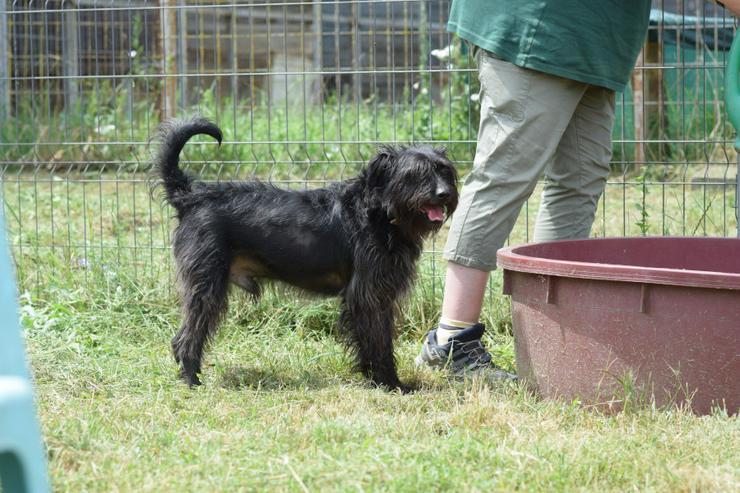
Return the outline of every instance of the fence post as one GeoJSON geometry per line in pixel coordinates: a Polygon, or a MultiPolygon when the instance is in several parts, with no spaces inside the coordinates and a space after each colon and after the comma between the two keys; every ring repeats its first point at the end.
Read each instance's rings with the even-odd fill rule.
{"type": "Polygon", "coordinates": [[[80,73],[79,66],[78,25],[78,12],[75,10],[71,11],[67,10],[70,5],[73,9],[77,6],[73,2],[69,1],[64,3],[62,8],[63,24],[62,42],[63,46],[63,66],[65,107],[68,108],[72,107],[76,104],[78,96],[78,78],[80,73]]]}
{"type": "Polygon", "coordinates": [[[322,8],[320,2],[314,2],[312,6],[312,17],[313,51],[312,56],[313,70],[319,74],[316,78],[316,87],[312,89],[317,101],[323,98],[323,94],[324,76],[322,71],[323,55],[323,43],[322,8]]]}
{"type": "Polygon", "coordinates": [[[161,99],[161,105],[160,109],[162,118],[168,118],[174,116],[176,107],[176,88],[177,82],[176,78],[177,66],[177,41],[175,37],[177,32],[177,26],[176,22],[177,16],[176,8],[177,0],[160,0],[160,37],[160,45],[162,52],[162,63],[163,93],[161,99]]]}
{"type": "Polygon", "coordinates": [[[639,171],[645,160],[644,104],[644,48],[640,52],[636,61],[636,68],[632,73],[633,114],[634,135],[635,143],[634,151],[635,171],[639,171]]]}
{"type": "Polygon", "coordinates": [[[178,0],[177,18],[179,27],[177,61],[177,68],[179,76],[179,84],[181,109],[185,109],[187,105],[187,84],[188,80],[186,76],[187,64],[187,11],[183,8],[185,5],[185,0],[178,0]]]}
{"type": "Polygon", "coordinates": [[[10,83],[9,79],[10,73],[8,45],[8,21],[7,6],[5,1],[0,1],[0,122],[3,122],[10,112],[10,83]]]}
{"type": "Polygon", "coordinates": [[[238,49],[238,9],[237,5],[233,5],[231,11],[230,25],[231,37],[231,44],[230,48],[231,52],[231,67],[233,74],[231,78],[231,93],[232,101],[237,102],[238,98],[238,49]]]}

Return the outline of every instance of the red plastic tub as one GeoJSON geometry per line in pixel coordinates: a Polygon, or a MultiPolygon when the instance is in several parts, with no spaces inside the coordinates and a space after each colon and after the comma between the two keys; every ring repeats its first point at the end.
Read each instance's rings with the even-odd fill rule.
{"type": "Polygon", "coordinates": [[[583,402],[620,409],[624,395],[654,397],[657,405],[689,403],[696,413],[707,414],[716,406],[735,414],[740,407],[740,239],[644,237],[564,241],[534,244],[503,249],[498,252],[498,263],[504,270],[504,293],[511,295],[518,374],[544,397],[577,398],[583,402]]]}

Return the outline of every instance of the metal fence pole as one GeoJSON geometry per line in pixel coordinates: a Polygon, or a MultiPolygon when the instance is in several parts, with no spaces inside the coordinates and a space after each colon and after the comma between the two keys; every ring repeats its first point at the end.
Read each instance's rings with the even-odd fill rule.
{"type": "Polygon", "coordinates": [[[6,1],[0,2],[0,121],[3,121],[10,113],[10,75],[8,37],[8,16],[6,8],[6,1]]]}
{"type": "Polygon", "coordinates": [[[62,9],[63,23],[63,60],[62,60],[64,80],[64,90],[65,104],[68,108],[72,107],[76,104],[78,95],[78,79],[80,72],[79,68],[78,21],[78,13],[75,8],[77,6],[72,2],[65,2],[62,9]],[[68,10],[70,6],[72,10],[68,10]]]}

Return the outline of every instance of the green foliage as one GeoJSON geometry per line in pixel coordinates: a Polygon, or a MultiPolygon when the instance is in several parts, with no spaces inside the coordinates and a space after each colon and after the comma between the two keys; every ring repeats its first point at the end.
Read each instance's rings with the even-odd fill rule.
{"type": "MultiPolygon", "coordinates": [[[[321,102],[304,107],[283,102],[268,103],[268,98],[258,94],[254,101],[247,99],[233,100],[230,96],[216,97],[215,85],[203,90],[196,105],[181,114],[201,113],[217,120],[224,131],[226,140],[238,142],[217,154],[206,152],[206,146],[191,154],[195,159],[212,162],[203,171],[217,174],[224,173],[224,163],[246,169],[249,173],[278,180],[295,178],[295,164],[305,173],[305,179],[332,180],[352,173],[372,155],[377,142],[454,141],[449,146],[451,153],[465,154],[470,145],[460,144],[475,135],[467,106],[468,90],[463,84],[453,90],[441,90],[442,101],[431,101],[429,77],[423,77],[418,95],[409,95],[406,102],[395,105],[373,101],[357,101],[330,95],[321,102]]],[[[21,98],[12,117],[0,125],[2,141],[16,144],[0,146],[0,162],[43,162],[55,170],[76,163],[80,169],[95,169],[107,163],[115,163],[116,169],[124,171],[146,159],[148,143],[159,121],[157,100],[150,95],[159,93],[161,84],[157,77],[113,81],[103,80],[84,87],[85,98],[80,98],[75,105],[58,112],[44,113],[38,109],[51,107],[44,94],[21,98]]]]}
{"type": "Polygon", "coordinates": [[[639,229],[642,236],[647,236],[650,232],[650,225],[649,221],[650,215],[646,203],[646,175],[645,170],[648,168],[644,168],[642,173],[634,179],[641,188],[641,200],[634,203],[634,207],[637,211],[639,215],[638,220],[635,224],[639,229]]]}

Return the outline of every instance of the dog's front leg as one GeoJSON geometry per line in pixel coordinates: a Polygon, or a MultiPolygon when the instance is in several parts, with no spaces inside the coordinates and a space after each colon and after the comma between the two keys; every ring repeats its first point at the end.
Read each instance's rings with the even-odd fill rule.
{"type": "Polygon", "coordinates": [[[395,309],[395,297],[366,280],[355,277],[344,292],[340,322],[342,330],[348,339],[349,347],[354,351],[357,361],[358,369],[375,384],[392,389],[398,389],[405,393],[412,391],[412,387],[401,383],[397,374],[393,348],[395,309]]]}

